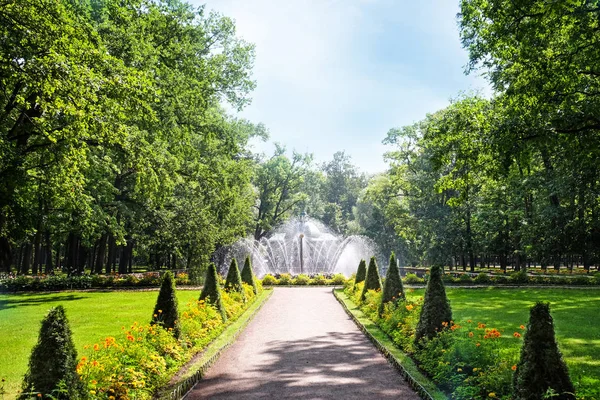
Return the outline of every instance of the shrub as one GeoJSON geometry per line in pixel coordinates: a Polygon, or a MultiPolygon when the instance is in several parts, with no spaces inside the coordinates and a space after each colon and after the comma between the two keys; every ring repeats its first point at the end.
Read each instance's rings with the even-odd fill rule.
{"type": "Polygon", "coordinates": [[[361,260],[358,267],[355,278],[355,286],[358,282],[359,283],[364,281],[366,277],[366,263],[364,259],[361,259],[361,260]]]}
{"type": "Polygon", "coordinates": [[[179,323],[179,319],[178,304],[176,296],[175,282],[172,272],[169,271],[164,274],[162,283],[151,321],[151,325],[160,324],[167,330],[171,330],[175,338],[179,338],[181,333],[179,323]]]}
{"type": "Polygon", "coordinates": [[[224,287],[226,291],[234,291],[240,293],[242,298],[242,301],[246,301],[240,273],[237,263],[236,259],[233,257],[230,266],[225,283],[224,287]]]}
{"type": "Polygon", "coordinates": [[[410,284],[422,284],[424,283],[424,279],[423,278],[419,278],[416,274],[412,273],[408,273],[405,277],[404,279],[405,283],[410,284]]]}
{"type": "Polygon", "coordinates": [[[473,283],[473,278],[468,274],[461,274],[458,280],[460,284],[469,284],[473,283]]]}
{"type": "Polygon", "coordinates": [[[544,398],[549,395],[559,400],[575,400],[574,388],[569,376],[567,367],[558,348],[555,338],[553,322],[548,303],[539,302],[530,309],[530,317],[524,339],[520,358],[513,379],[514,395],[515,399],[531,400],[544,398]]]}
{"type": "Polygon", "coordinates": [[[510,280],[512,283],[521,284],[525,284],[529,282],[529,278],[527,273],[523,270],[521,270],[521,271],[513,273],[510,276],[510,280]]]}
{"type": "Polygon", "coordinates": [[[243,282],[251,286],[255,295],[258,293],[258,290],[255,277],[253,272],[251,260],[250,256],[248,255],[245,260],[243,270],[242,268],[241,276],[242,282],[243,282]]]}
{"type": "Polygon", "coordinates": [[[281,285],[291,285],[292,283],[292,277],[291,275],[287,273],[284,273],[279,275],[278,284],[281,285]]]}
{"type": "Polygon", "coordinates": [[[390,256],[389,265],[384,284],[382,299],[379,309],[379,314],[382,315],[384,311],[385,304],[392,301],[394,304],[401,299],[405,299],[405,294],[396,261],[393,251],[390,256]]]}
{"type": "Polygon", "coordinates": [[[486,284],[490,282],[490,278],[489,275],[484,272],[481,272],[475,277],[474,282],[480,284],[486,284]]]}
{"type": "Polygon", "coordinates": [[[441,278],[442,272],[440,266],[435,266],[431,268],[430,275],[425,291],[424,300],[420,317],[415,334],[415,345],[419,346],[422,339],[431,339],[439,332],[446,328],[452,319],[452,314],[449,302],[447,298],[444,285],[441,278]]]}
{"type": "Polygon", "coordinates": [[[310,285],[326,285],[328,284],[328,280],[327,279],[324,275],[320,274],[316,274],[318,275],[313,276],[311,280],[310,281],[310,285]]]}
{"type": "Polygon", "coordinates": [[[224,322],[227,320],[226,312],[222,301],[220,287],[218,281],[218,277],[215,264],[211,263],[208,268],[204,285],[203,289],[200,296],[199,300],[204,300],[214,305],[220,313],[224,322]]]}
{"type": "Polygon", "coordinates": [[[51,309],[43,320],[37,343],[32,350],[28,370],[24,378],[23,387],[23,392],[19,398],[23,399],[30,398],[32,393],[39,393],[38,397],[47,397],[52,396],[56,399],[76,399],[83,398],[84,388],[76,371],[78,361],[77,354],[72,338],[71,330],[63,306],[59,306],[51,309]]]}
{"type": "Polygon", "coordinates": [[[279,282],[278,281],[273,275],[269,274],[266,274],[262,279],[262,285],[268,286],[277,285],[278,285],[279,282]]]}
{"type": "Polygon", "coordinates": [[[374,290],[376,291],[381,289],[381,281],[378,269],[376,262],[375,257],[371,257],[365,280],[365,282],[361,296],[361,300],[364,301],[366,297],[366,293],[370,290],[374,290]]]}
{"type": "Polygon", "coordinates": [[[310,281],[310,279],[308,275],[304,274],[299,274],[297,277],[290,281],[290,284],[299,285],[308,285],[310,281]]]}
{"type": "Polygon", "coordinates": [[[343,274],[339,273],[337,274],[336,274],[332,277],[331,282],[334,285],[345,285],[347,280],[345,276],[343,274]]]}

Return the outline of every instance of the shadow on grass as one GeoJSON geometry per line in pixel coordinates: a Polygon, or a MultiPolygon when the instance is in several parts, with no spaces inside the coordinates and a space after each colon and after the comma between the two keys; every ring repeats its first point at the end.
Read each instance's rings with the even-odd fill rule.
{"type": "Polygon", "coordinates": [[[267,398],[338,399],[363,399],[367,398],[388,399],[394,398],[413,399],[419,398],[408,386],[400,375],[380,357],[361,332],[341,333],[336,332],[302,341],[276,341],[268,343],[268,348],[258,354],[266,359],[251,370],[239,371],[236,364],[226,368],[232,372],[223,373],[203,379],[187,399],[263,399],[267,398]]]}
{"type": "Polygon", "coordinates": [[[74,301],[84,299],[89,297],[79,293],[77,294],[73,294],[39,293],[34,294],[18,294],[12,295],[8,298],[0,299],[0,311],[6,309],[28,306],[34,306],[50,302],[58,301],[63,302],[74,301]]]}

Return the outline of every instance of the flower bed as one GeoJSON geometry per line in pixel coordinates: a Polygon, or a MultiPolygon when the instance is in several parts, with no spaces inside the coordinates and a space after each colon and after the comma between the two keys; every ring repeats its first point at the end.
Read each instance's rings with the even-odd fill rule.
{"type": "Polygon", "coordinates": [[[224,323],[220,314],[214,306],[204,301],[195,301],[188,303],[181,314],[180,322],[181,330],[181,338],[177,339],[159,324],[154,325],[136,322],[129,326],[122,328],[122,334],[118,337],[107,337],[103,341],[86,346],[87,353],[80,360],[77,370],[86,385],[91,398],[98,399],[149,399],[161,388],[165,386],[178,370],[197,353],[205,348],[222,333],[224,329],[238,318],[257,299],[251,287],[244,283],[244,289],[247,301],[243,302],[241,293],[222,291],[222,297],[228,318],[224,323]]]}
{"type": "Polygon", "coordinates": [[[450,322],[445,329],[432,339],[425,342],[424,346],[417,348],[414,343],[415,332],[422,305],[422,298],[387,303],[381,316],[378,311],[381,298],[381,291],[368,291],[364,302],[360,299],[363,286],[362,282],[355,285],[347,284],[344,292],[360,309],[364,314],[390,337],[393,343],[414,359],[419,367],[444,391],[451,394],[452,399],[469,399],[510,398],[512,386],[512,375],[517,362],[519,349],[524,326],[515,327],[514,332],[503,332],[495,328],[486,326],[485,322],[479,321],[450,322]]]}

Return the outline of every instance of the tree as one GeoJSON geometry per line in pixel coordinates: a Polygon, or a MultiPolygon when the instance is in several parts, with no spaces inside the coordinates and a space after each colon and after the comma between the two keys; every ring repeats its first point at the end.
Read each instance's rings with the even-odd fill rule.
{"type": "Polygon", "coordinates": [[[241,274],[242,283],[243,282],[251,286],[255,295],[258,294],[258,290],[255,278],[253,271],[252,266],[250,255],[247,255],[244,264],[241,274]]]}
{"type": "Polygon", "coordinates": [[[383,289],[382,298],[379,310],[379,315],[383,314],[384,310],[385,304],[391,302],[395,303],[400,300],[405,298],[405,295],[402,282],[394,253],[392,252],[390,256],[389,264],[383,289]]]}
{"type": "Polygon", "coordinates": [[[199,298],[200,301],[205,301],[213,305],[221,315],[223,322],[227,320],[226,310],[223,304],[221,294],[221,290],[219,285],[217,272],[216,267],[214,263],[210,263],[208,268],[204,285],[199,298]]]}
{"type": "Polygon", "coordinates": [[[291,160],[285,154],[286,148],[276,144],[275,154],[269,159],[260,163],[257,167],[253,182],[258,194],[258,199],[255,206],[256,210],[254,221],[254,238],[258,240],[263,237],[274,227],[288,217],[290,212],[300,203],[305,202],[306,197],[300,190],[304,177],[308,172],[312,157],[294,152],[291,160]]]}
{"type": "Polygon", "coordinates": [[[424,300],[419,320],[415,333],[415,344],[417,347],[421,346],[423,340],[429,340],[436,336],[441,331],[449,326],[452,319],[452,313],[449,302],[447,298],[442,278],[442,269],[438,266],[433,266],[430,270],[430,274],[425,291],[424,300]]]}
{"type": "Polygon", "coordinates": [[[179,320],[178,302],[176,295],[175,281],[171,271],[167,271],[163,276],[161,287],[153,313],[151,324],[159,324],[168,330],[171,330],[175,338],[179,338],[181,333],[180,329],[179,320]]]}
{"type": "Polygon", "coordinates": [[[368,268],[366,273],[365,282],[361,296],[361,300],[363,301],[366,299],[366,295],[369,290],[381,290],[381,281],[378,269],[376,262],[375,257],[371,257],[368,268]]]}
{"type": "Polygon", "coordinates": [[[242,284],[242,280],[236,259],[232,258],[224,287],[225,290],[230,291],[235,291],[240,293],[244,302],[246,301],[245,296],[244,289],[242,284]]]}
{"type": "Polygon", "coordinates": [[[568,369],[563,359],[555,338],[553,321],[548,303],[539,302],[530,309],[530,316],[523,342],[520,359],[513,377],[514,399],[523,400],[531,400],[543,398],[551,392],[553,398],[564,400],[575,400],[575,390],[569,376],[568,369]]]}
{"type": "Polygon", "coordinates": [[[366,272],[367,268],[366,267],[366,263],[364,259],[361,259],[361,260],[358,266],[355,278],[355,285],[361,282],[364,282],[366,277],[366,272]]]}
{"type": "Polygon", "coordinates": [[[78,359],[69,324],[63,306],[57,306],[49,311],[43,320],[37,343],[34,347],[30,357],[28,370],[24,378],[23,387],[23,392],[19,398],[26,399],[32,398],[32,394],[39,393],[45,398],[51,395],[58,399],[76,399],[85,398],[83,385],[76,370],[78,359]]]}

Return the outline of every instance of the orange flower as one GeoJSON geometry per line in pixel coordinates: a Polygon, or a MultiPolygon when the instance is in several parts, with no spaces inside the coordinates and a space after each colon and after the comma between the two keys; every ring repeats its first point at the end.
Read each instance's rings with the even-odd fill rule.
{"type": "Polygon", "coordinates": [[[524,330],[525,328],[525,326],[524,325],[520,325],[520,329],[524,330]]]}
{"type": "Polygon", "coordinates": [[[514,365],[510,368],[514,371],[518,368],[516,367],[518,366],[514,365]]]}
{"type": "Polygon", "coordinates": [[[474,335],[474,333],[473,332],[469,332],[469,337],[473,337],[474,335]]]}
{"type": "Polygon", "coordinates": [[[479,347],[480,347],[480,343],[476,343],[476,346],[479,347]]]}
{"type": "Polygon", "coordinates": [[[94,344],[93,348],[94,350],[95,351],[99,351],[100,347],[98,344],[94,344]]]}
{"type": "Polygon", "coordinates": [[[414,307],[414,306],[410,304],[406,306],[406,308],[408,311],[412,311],[414,307]]]}
{"type": "Polygon", "coordinates": [[[135,338],[131,335],[127,335],[127,340],[134,341],[135,341],[135,338]]]}
{"type": "Polygon", "coordinates": [[[469,323],[472,323],[472,320],[470,319],[466,321],[469,323]]]}
{"type": "Polygon", "coordinates": [[[444,328],[448,326],[448,322],[444,321],[443,320],[442,325],[444,328]]]}
{"type": "Polygon", "coordinates": [[[521,334],[517,332],[514,332],[513,336],[516,338],[520,338],[521,336],[521,334]]]}
{"type": "Polygon", "coordinates": [[[486,325],[482,323],[478,323],[478,327],[479,329],[483,329],[487,326],[486,325]]]}

